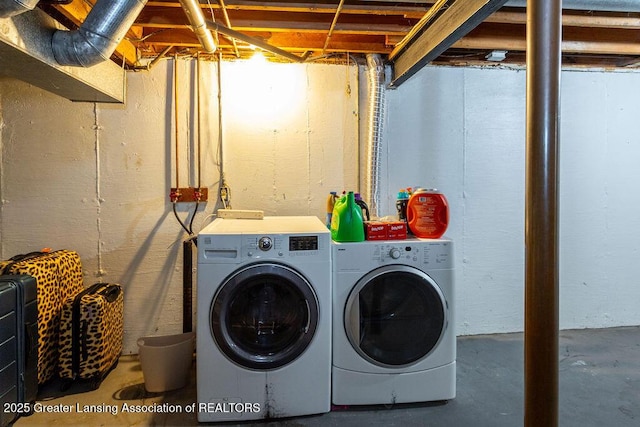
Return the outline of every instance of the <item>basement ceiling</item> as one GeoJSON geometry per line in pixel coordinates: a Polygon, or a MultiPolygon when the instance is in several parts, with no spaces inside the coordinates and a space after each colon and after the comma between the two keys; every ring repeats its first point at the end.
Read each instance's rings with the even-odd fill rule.
{"type": "MultiPolygon", "coordinates": [[[[525,64],[526,41],[526,1],[485,0],[391,1],[345,0],[309,1],[289,0],[267,1],[237,0],[200,0],[200,6],[206,19],[310,61],[346,60],[347,55],[356,59],[367,53],[377,53],[396,62],[408,45],[421,35],[427,43],[434,34],[423,35],[429,31],[442,33],[445,40],[426,60],[430,63],[452,65],[504,64],[525,64]],[[450,11],[456,7],[465,8],[474,3],[479,11],[471,20],[457,21],[450,11]]],[[[640,1],[577,1],[565,0],[563,15],[563,65],[576,67],[621,68],[640,66],[640,1]]],[[[113,59],[131,68],[163,55],[196,55],[202,50],[178,0],[150,0],[145,6],[116,50],[113,59]]],[[[70,4],[41,3],[38,7],[72,30],[81,25],[95,0],[73,0],[70,4]]],[[[214,32],[220,54],[226,59],[250,57],[255,51],[249,43],[214,32]]],[[[418,59],[424,64],[426,51],[418,59]]]]}

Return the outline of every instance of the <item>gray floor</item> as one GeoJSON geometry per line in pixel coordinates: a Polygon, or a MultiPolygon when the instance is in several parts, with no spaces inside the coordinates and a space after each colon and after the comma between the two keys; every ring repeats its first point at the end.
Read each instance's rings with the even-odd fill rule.
{"type": "MultiPolygon", "coordinates": [[[[457,398],[447,402],[399,405],[392,407],[362,407],[340,408],[326,414],[256,423],[244,423],[239,425],[283,426],[434,426],[513,427],[523,424],[523,334],[458,337],[457,398]]],[[[595,330],[561,331],[560,336],[560,395],[559,416],[560,426],[640,426],[640,327],[595,330]]],[[[72,408],[70,413],[39,413],[17,420],[15,426],[60,425],[92,425],[121,426],[170,425],[181,426],[197,424],[195,414],[170,412],[152,414],[120,412],[122,404],[150,406],[154,403],[169,403],[185,408],[196,401],[194,372],[190,385],[181,390],[159,394],[145,393],[142,373],[136,357],[124,357],[98,390],[85,392],[81,386],[75,386],[64,394],[59,391],[60,384],[55,382],[44,387],[39,397],[41,403],[51,409],[72,408]],[[107,409],[106,413],[98,413],[95,409],[79,413],[76,406],[93,405],[107,409]],[[118,408],[117,415],[107,412],[111,406],[118,408]]]]}

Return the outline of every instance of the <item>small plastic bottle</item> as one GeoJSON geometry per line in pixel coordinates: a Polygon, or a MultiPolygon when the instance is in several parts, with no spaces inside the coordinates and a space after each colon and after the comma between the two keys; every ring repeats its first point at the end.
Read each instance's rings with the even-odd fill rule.
{"type": "Polygon", "coordinates": [[[333,191],[329,195],[327,199],[327,203],[326,212],[327,215],[326,220],[326,224],[327,228],[331,229],[331,225],[332,215],[336,199],[337,199],[337,192],[333,191]]]}
{"type": "Polygon", "coordinates": [[[396,208],[398,213],[398,220],[406,222],[406,218],[407,206],[410,195],[405,189],[402,189],[398,192],[396,204],[396,208]]]}
{"type": "Polygon", "coordinates": [[[360,193],[355,193],[354,195],[356,204],[362,209],[363,213],[363,219],[369,221],[370,219],[370,212],[367,204],[366,203],[361,197],[360,193]]]}

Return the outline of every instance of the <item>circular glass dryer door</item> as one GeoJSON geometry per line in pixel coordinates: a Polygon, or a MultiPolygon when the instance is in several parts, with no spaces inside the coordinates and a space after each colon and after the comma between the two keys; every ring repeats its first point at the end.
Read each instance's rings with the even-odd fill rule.
{"type": "Polygon", "coordinates": [[[313,338],[317,326],[319,315],[317,298],[309,282],[295,270],[283,265],[272,263],[261,263],[248,266],[235,272],[226,279],[214,297],[210,312],[210,325],[216,344],[227,357],[243,367],[261,370],[278,368],[291,362],[304,352],[313,338]]]}
{"type": "Polygon", "coordinates": [[[439,343],[447,324],[447,304],[439,286],[425,273],[412,267],[392,265],[379,268],[368,273],[353,288],[347,300],[344,316],[345,327],[348,339],[355,350],[365,359],[376,365],[386,367],[401,367],[411,365],[425,358],[439,343]]]}

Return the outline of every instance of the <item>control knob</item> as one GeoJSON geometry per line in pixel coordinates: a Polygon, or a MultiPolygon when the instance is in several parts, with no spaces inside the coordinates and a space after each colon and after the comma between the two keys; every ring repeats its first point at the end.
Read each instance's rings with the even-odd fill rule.
{"type": "Polygon", "coordinates": [[[393,259],[399,259],[401,255],[401,251],[397,248],[392,248],[389,253],[389,256],[393,259]]]}
{"type": "Polygon", "coordinates": [[[263,251],[267,251],[271,249],[273,245],[271,238],[267,237],[263,237],[259,239],[258,244],[259,249],[263,251]]]}

